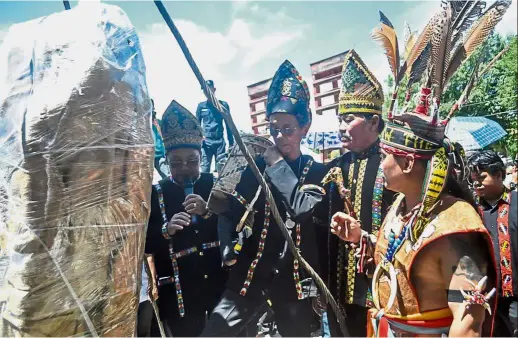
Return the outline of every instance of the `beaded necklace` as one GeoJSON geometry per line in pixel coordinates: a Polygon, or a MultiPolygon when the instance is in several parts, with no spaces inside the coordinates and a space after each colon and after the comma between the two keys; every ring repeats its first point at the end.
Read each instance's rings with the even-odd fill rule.
{"type": "MultiPolygon", "coordinates": [[[[397,237],[392,228],[389,235],[387,251],[386,250],[385,258],[388,262],[392,262],[396,253],[397,253],[408,236],[409,234],[409,230],[414,222],[418,211],[423,203],[419,203],[409,212],[405,216],[399,217],[400,221],[404,222],[404,225],[397,237]]],[[[402,206],[404,207],[404,203],[402,206]]]]}

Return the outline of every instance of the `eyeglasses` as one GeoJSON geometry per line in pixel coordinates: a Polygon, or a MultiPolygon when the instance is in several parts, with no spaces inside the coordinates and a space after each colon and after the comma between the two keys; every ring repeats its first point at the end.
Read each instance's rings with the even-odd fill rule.
{"type": "Polygon", "coordinates": [[[179,169],[184,167],[182,166],[186,165],[189,168],[195,168],[199,165],[200,161],[199,159],[190,159],[186,161],[185,161],[178,160],[170,161],[169,162],[171,168],[179,169]]]}
{"type": "Polygon", "coordinates": [[[280,133],[285,136],[292,136],[294,133],[298,128],[296,127],[278,128],[275,128],[272,126],[269,127],[270,135],[274,137],[275,137],[280,133]]]}

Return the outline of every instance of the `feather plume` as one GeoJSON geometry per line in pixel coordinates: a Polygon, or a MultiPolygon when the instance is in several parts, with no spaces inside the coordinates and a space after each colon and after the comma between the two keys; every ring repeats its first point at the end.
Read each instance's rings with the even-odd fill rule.
{"type": "Polygon", "coordinates": [[[417,32],[415,31],[413,32],[412,32],[405,46],[404,57],[405,61],[407,59],[414,46],[416,42],[417,36],[417,32]]]}
{"type": "Polygon", "coordinates": [[[408,22],[405,21],[404,24],[404,33],[403,46],[406,46],[412,33],[409,25],[408,22]]]}
{"type": "Polygon", "coordinates": [[[408,83],[407,87],[411,87],[415,83],[419,81],[427,68],[429,63],[431,48],[431,43],[428,43],[426,47],[413,64],[411,68],[407,71],[408,77],[408,83]]]}
{"type": "Polygon", "coordinates": [[[432,83],[436,89],[436,97],[441,95],[443,86],[443,76],[445,67],[449,62],[449,56],[451,40],[451,16],[452,12],[451,7],[447,7],[435,16],[431,38],[431,63],[434,67],[432,73],[432,83]]]}
{"type": "Polygon", "coordinates": [[[380,19],[381,23],[379,28],[374,29],[372,33],[372,38],[380,44],[384,50],[388,60],[395,82],[398,77],[400,62],[397,35],[394,28],[392,24],[384,14],[380,10],[380,19]]]}
{"type": "Polygon", "coordinates": [[[471,27],[473,23],[479,19],[482,14],[486,4],[484,1],[466,1],[462,9],[457,13],[453,17],[453,33],[452,44],[456,45],[459,40],[467,30],[471,27]]]}
{"type": "Polygon", "coordinates": [[[403,60],[406,60],[416,41],[417,37],[417,32],[415,31],[411,31],[410,27],[406,21],[405,23],[405,30],[404,49],[403,60]]]}
{"type": "Polygon", "coordinates": [[[412,32],[410,29],[410,26],[406,20],[404,24],[405,28],[405,32],[403,34],[403,44],[406,44],[408,40],[408,38],[412,32]]]}
{"type": "Polygon", "coordinates": [[[501,19],[511,4],[511,0],[500,0],[495,2],[469,30],[463,43],[458,46],[451,56],[451,60],[448,67],[445,70],[445,82],[449,81],[453,75],[460,66],[486,39],[501,19]]]}
{"type": "Polygon", "coordinates": [[[411,69],[413,64],[423,51],[426,47],[430,39],[433,26],[432,24],[434,19],[433,17],[427,24],[424,28],[420,35],[416,39],[416,41],[413,46],[406,59],[406,69],[411,69]]]}

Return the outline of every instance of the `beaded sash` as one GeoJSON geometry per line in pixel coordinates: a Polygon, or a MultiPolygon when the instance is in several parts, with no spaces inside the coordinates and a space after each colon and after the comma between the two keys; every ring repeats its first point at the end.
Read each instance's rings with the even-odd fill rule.
{"type": "MultiPolygon", "coordinates": [[[[500,263],[502,295],[505,297],[511,297],[514,295],[513,288],[513,281],[512,277],[513,275],[511,259],[511,250],[509,228],[509,210],[511,203],[511,194],[507,191],[505,191],[501,199],[498,203],[497,227],[498,235],[498,240],[500,255],[500,263]]],[[[484,212],[479,203],[478,210],[484,220],[484,212]]]]}
{"type": "MultiPolygon", "coordinates": [[[[245,296],[253,278],[256,267],[263,254],[266,239],[270,222],[271,210],[270,205],[267,201],[265,204],[265,218],[263,228],[261,234],[258,248],[255,259],[252,262],[248,270],[247,276],[240,292],[241,296],[245,296]]],[[[294,258],[294,268],[293,275],[298,299],[302,299],[303,296],[302,291],[302,287],[300,283],[299,268],[299,261],[294,258]]],[[[298,183],[297,188],[300,188],[303,184],[310,169],[313,163],[313,159],[310,159],[304,168],[298,183]]],[[[296,224],[296,238],[295,245],[298,250],[300,247],[301,237],[300,224],[296,224]]],[[[239,201],[246,206],[247,202],[243,197],[244,202],[238,198],[239,201]]]]}
{"type": "MultiPolygon", "coordinates": [[[[185,317],[185,312],[184,303],[182,290],[180,281],[179,270],[177,259],[188,255],[198,251],[198,247],[192,247],[182,250],[178,252],[174,252],[172,237],[169,240],[169,255],[172,263],[173,271],[173,277],[169,277],[169,279],[174,280],[176,291],[178,308],[180,317],[185,317]]],[[[163,192],[159,183],[153,186],[155,186],[157,193],[161,212],[164,223],[168,223],[164,200],[163,192]]],[[[214,241],[216,242],[211,242],[202,244],[202,251],[207,249],[219,246],[219,241],[214,241]]],[[[169,284],[163,281],[158,283],[159,285],[169,284]]]]}

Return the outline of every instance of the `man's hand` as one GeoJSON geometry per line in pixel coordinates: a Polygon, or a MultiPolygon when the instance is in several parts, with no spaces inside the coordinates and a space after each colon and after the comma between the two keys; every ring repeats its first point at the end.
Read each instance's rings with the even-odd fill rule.
{"type": "Polygon", "coordinates": [[[283,158],[278,149],[276,146],[270,146],[265,152],[263,156],[264,156],[265,161],[268,166],[272,166],[283,159],[283,158]]]}
{"type": "MultiPolygon", "coordinates": [[[[445,285],[451,290],[462,290],[466,291],[475,289],[473,286],[478,284],[488,274],[489,259],[490,255],[488,246],[480,234],[474,233],[460,234],[446,237],[445,246],[447,243],[447,248],[440,250],[441,254],[441,267],[445,285]]],[[[482,306],[476,305],[470,305],[466,302],[460,302],[448,299],[448,305],[453,315],[453,321],[450,328],[450,336],[463,337],[470,337],[481,336],[482,332],[482,323],[484,322],[486,309],[482,306]]],[[[490,285],[494,285],[496,281],[489,281],[490,285]]],[[[479,290],[485,292],[490,290],[479,290]]],[[[484,288],[484,284],[480,289],[484,288]]]]}
{"type": "Polygon", "coordinates": [[[188,213],[184,212],[181,212],[174,215],[169,222],[167,226],[167,230],[169,234],[170,235],[174,235],[177,231],[181,231],[185,227],[190,225],[191,221],[191,217],[188,213]]]}
{"type": "Polygon", "coordinates": [[[188,214],[193,215],[198,215],[202,216],[206,214],[207,212],[207,204],[203,199],[201,196],[195,194],[191,194],[187,196],[186,197],[185,202],[182,204],[188,214]]]}
{"type": "Polygon", "coordinates": [[[159,298],[158,295],[158,289],[155,283],[152,282],[154,281],[149,281],[148,284],[148,291],[147,289],[148,295],[149,297],[152,302],[157,300],[159,298]]]}
{"type": "Polygon", "coordinates": [[[361,239],[361,223],[352,217],[342,212],[338,212],[333,215],[330,226],[331,228],[331,233],[336,235],[341,239],[353,243],[358,243],[361,239]]]}

